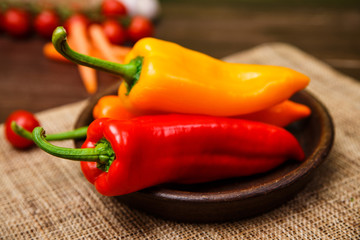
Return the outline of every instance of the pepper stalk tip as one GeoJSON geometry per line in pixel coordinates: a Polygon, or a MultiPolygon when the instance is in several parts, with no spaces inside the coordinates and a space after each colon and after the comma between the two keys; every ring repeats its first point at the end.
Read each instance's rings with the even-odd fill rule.
{"type": "Polygon", "coordinates": [[[59,26],[53,31],[52,38],[52,42],[57,51],[60,52],[57,48],[59,46],[61,46],[61,42],[64,41],[66,41],[67,35],[67,33],[64,27],[60,26],[59,26]]]}
{"type": "Polygon", "coordinates": [[[29,140],[32,140],[32,134],[22,127],[15,122],[17,121],[12,121],[10,126],[13,132],[14,132],[18,135],[29,140]]]}
{"type": "Polygon", "coordinates": [[[126,64],[122,64],[108,61],[79,53],[70,48],[67,42],[67,34],[65,29],[61,25],[54,30],[52,37],[52,42],[56,50],[63,56],[74,63],[92,68],[103,71],[118,75],[124,78],[124,79],[129,86],[131,86],[138,81],[143,61],[143,57],[138,57],[126,64]]]}
{"type": "Polygon", "coordinates": [[[68,148],[56,146],[48,142],[45,138],[45,130],[41,127],[35,127],[32,133],[33,140],[38,147],[44,151],[54,156],[70,160],[92,162],[96,162],[99,169],[103,171],[108,171],[112,163],[115,159],[115,154],[112,148],[110,143],[105,139],[100,140],[97,144],[95,148],[68,148]]]}

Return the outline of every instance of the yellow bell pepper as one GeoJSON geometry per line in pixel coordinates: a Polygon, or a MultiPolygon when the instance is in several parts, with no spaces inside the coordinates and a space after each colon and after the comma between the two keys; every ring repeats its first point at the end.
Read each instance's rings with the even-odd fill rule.
{"type": "Polygon", "coordinates": [[[145,38],[138,41],[126,57],[123,64],[114,63],[86,56],[73,52],[66,43],[66,33],[56,29],[53,36],[53,42],[56,49],[68,59],[84,65],[121,75],[125,81],[120,87],[118,93],[126,108],[134,113],[161,112],[172,112],[192,114],[202,114],[218,116],[235,116],[259,111],[270,107],[286,100],[296,92],[306,87],[310,81],[308,77],[301,73],[285,67],[260,65],[228,63],[211,57],[199,52],[190,50],[173,43],[153,38],[145,38]]]}

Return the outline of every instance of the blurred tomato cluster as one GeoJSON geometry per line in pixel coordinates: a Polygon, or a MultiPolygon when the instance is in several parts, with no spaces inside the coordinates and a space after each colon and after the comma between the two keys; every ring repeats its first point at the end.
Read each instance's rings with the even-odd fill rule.
{"type": "Polygon", "coordinates": [[[120,45],[127,42],[134,43],[141,38],[146,37],[153,36],[154,32],[154,26],[152,20],[159,12],[159,5],[157,0],[103,0],[97,8],[90,11],[83,12],[78,10],[70,9],[64,9],[63,7],[39,6],[22,6],[18,4],[12,6],[11,1],[0,10],[0,30],[15,38],[23,38],[34,33],[45,38],[50,39],[53,31],[56,27],[61,25],[68,26],[73,22],[78,20],[86,22],[87,24],[96,23],[101,25],[105,34],[110,42],[114,44],[120,45]]]}

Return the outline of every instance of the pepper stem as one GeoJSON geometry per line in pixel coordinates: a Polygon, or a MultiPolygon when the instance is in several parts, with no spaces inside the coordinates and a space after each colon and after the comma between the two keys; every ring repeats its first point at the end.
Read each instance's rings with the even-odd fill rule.
{"type": "Polygon", "coordinates": [[[134,59],[127,64],[123,64],[107,61],[93,57],[78,53],[70,48],[67,42],[67,36],[66,31],[61,25],[54,30],[52,37],[52,42],[56,50],[62,55],[69,60],[78,64],[115,74],[122,76],[126,82],[128,86],[132,86],[137,81],[141,71],[142,61],[142,57],[138,57],[134,59]]]}
{"type": "MultiPolygon", "coordinates": [[[[88,128],[89,127],[85,126],[70,131],[59,133],[54,134],[50,134],[46,136],[46,140],[51,141],[57,140],[76,139],[85,138],[87,134],[87,130],[88,128]]],[[[28,131],[19,125],[14,121],[12,121],[11,124],[11,128],[16,134],[29,140],[33,140],[32,135],[32,133],[28,131]]]]}
{"type": "Polygon", "coordinates": [[[31,132],[27,131],[27,130],[20,126],[14,121],[12,121],[10,127],[11,125],[11,129],[18,135],[29,140],[32,140],[32,136],[31,132]]]}
{"type": "Polygon", "coordinates": [[[107,140],[103,139],[98,142],[94,148],[84,148],[78,149],[66,148],[53,145],[48,142],[45,138],[45,130],[41,127],[35,127],[32,133],[33,140],[37,146],[46,152],[54,156],[70,160],[80,161],[97,162],[97,167],[104,171],[108,171],[111,164],[115,158],[115,154],[110,144],[107,140]]]}

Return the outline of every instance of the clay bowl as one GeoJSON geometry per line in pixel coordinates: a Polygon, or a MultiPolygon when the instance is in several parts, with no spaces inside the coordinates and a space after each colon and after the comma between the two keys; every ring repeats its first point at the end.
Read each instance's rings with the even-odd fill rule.
{"type": "MultiPolygon", "coordinates": [[[[306,91],[301,91],[293,96],[292,100],[309,106],[313,112],[310,117],[297,122],[289,126],[288,130],[296,136],[303,148],[307,157],[305,161],[301,163],[293,161],[288,161],[272,171],[254,176],[229,179],[207,183],[190,185],[168,184],[157,186],[113,198],[134,208],[166,219],[189,222],[216,222],[229,221],[261,214],[277,207],[293,197],[308,183],[316,172],[316,170],[325,159],[331,149],[334,137],[334,127],[330,116],[327,110],[316,98],[306,91]]],[[[107,90],[93,97],[80,115],[76,123],[75,128],[87,125],[92,121],[92,110],[98,99],[105,95],[116,95],[118,83],[107,90]]],[[[80,148],[82,142],[76,140],[75,145],[80,148]]]]}

